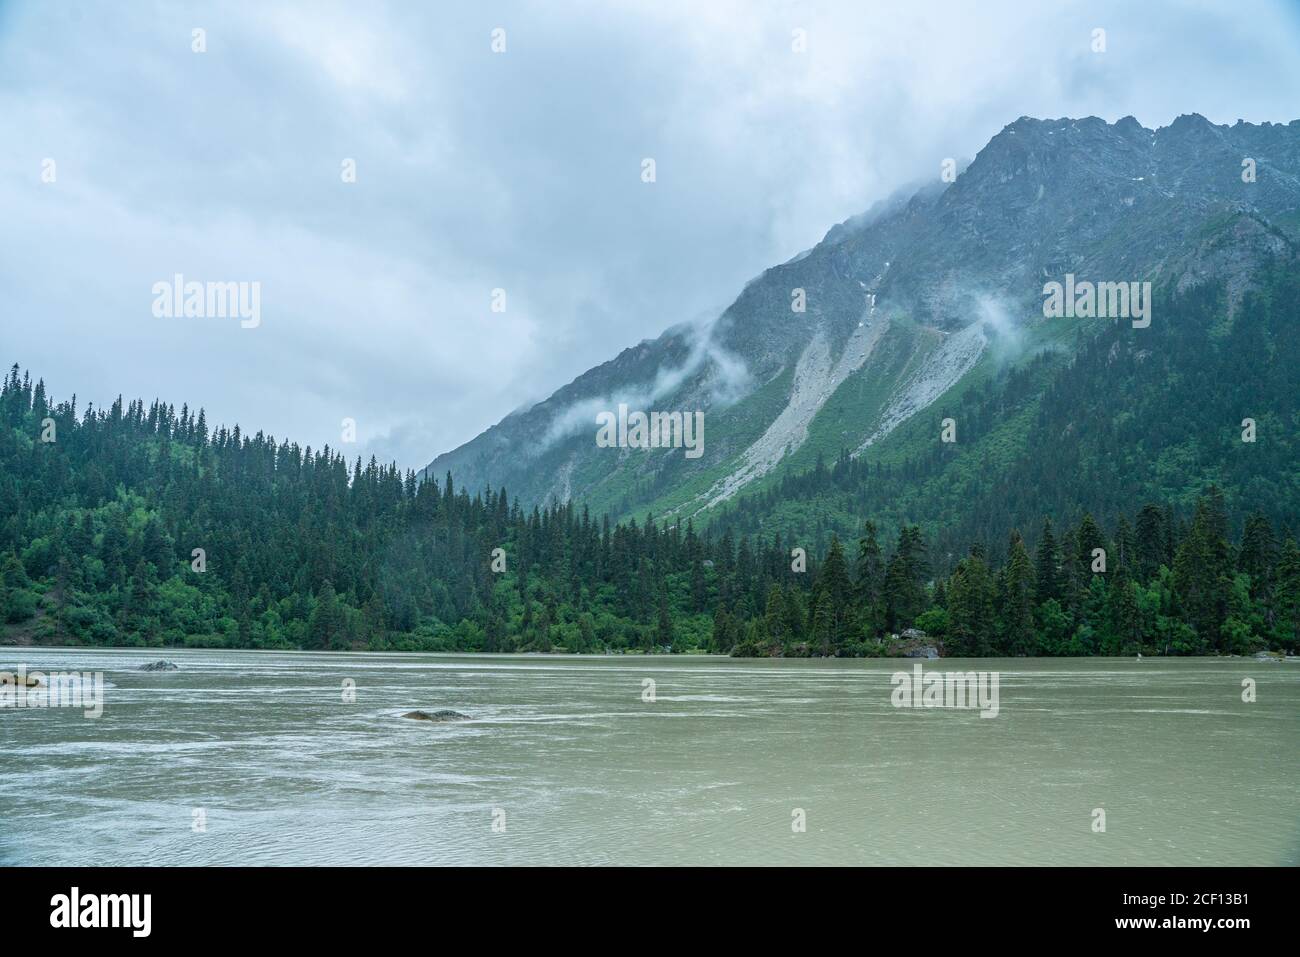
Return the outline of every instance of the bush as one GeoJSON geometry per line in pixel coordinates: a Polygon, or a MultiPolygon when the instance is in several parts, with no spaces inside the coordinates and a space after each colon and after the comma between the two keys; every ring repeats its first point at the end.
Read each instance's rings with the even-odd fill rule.
{"type": "Polygon", "coordinates": [[[38,603],[38,596],[34,591],[24,588],[10,590],[0,601],[0,605],[3,609],[4,621],[8,623],[17,623],[28,620],[34,616],[38,603]]]}

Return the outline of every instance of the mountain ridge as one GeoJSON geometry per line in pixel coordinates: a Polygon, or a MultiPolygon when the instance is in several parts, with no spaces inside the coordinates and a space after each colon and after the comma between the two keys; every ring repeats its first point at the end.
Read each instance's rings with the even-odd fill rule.
{"type": "Polygon", "coordinates": [[[1118,120],[1020,117],[997,133],[951,183],[929,183],[831,227],[817,246],[754,277],[708,329],[677,325],[589,370],[527,410],[511,414],[468,443],[436,458],[420,474],[430,479],[450,470],[457,483],[472,490],[503,485],[529,503],[573,499],[625,516],[649,509],[685,518],[706,513],[753,483],[793,465],[813,434],[825,429],[827,403],[849,406],[841,416],[842,445],[859,454],[953,390],[996,351],[1067,347],[1037,317],[1043,281],[1071,272],[1096,279],[1144,280],[1181,271],[1183,283],[1225,276],[1243,288],[1253,257],[1199,257],[1194,275],[1188,260],[1205,235],[1240,212],[1254,217],[1263,233],[1293,239],[1300,233],[1300,123],[1217,126],[1193,112],[1152,131],[1128,116],[1118,120]],[[615,408],[620,401],[646,409],[704,408],[707,421],[705,455],[692,464],[671,450],[597,449],[592,439],[595,412],[615,408]],[[806,295],[806,312],[791,312],[793,290],[806,295]],[[1255,161],[1255,182],[1242,181],[1242,160],[1255,161]]]}

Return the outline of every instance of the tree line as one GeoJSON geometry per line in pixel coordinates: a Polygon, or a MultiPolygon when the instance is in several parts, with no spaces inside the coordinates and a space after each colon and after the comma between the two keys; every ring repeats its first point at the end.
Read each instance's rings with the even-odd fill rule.
{"type": "Polygon", "coordinates": [[[784,471],[741,492],[711,518],[710,527],[745,534],[797,533],[823,554],[833,532],[850,543],[868,516],[892,537],[905,525],[922,520],[937,573],[946,575],[974,541],[984,543],[1002,559],[1013,528],[1033,545],[1044,516],[1076,524],[1087,511],[1113,536],[1122,517],[1133,523],[1144,502],[1173,507],[1184,520],[1191,518],[1198,497],[1212,484],[1222,489],[1237,531],[1251,513],[1263,513],[1283,538],[1300,516],[1300,390],[1295,387],[1300,357],[1300,271],[1290,255],[1243,278],[1235,298],[1221,281],[1165,290],[1157,296],[1158,313],[1150,328],[1134,330],[1125,322],[1082,328],[1073,347],[1018,357],[915,415],[863,455],[828,453],[810,469],[784,471]],[[943,418],[957,422],[957,442],[938,442],[943,418]]]}
{"type": "Polygon", "coordinates": [[[1262,648],[1295,648],[1300,620],[1300,560],[1294,539],[1255,514],[1231,544],[1223,494],[1210,487],[1189,516],[1152,504],[1105,532],[1089,515],[1062,531],[1044,521],[1032,552],[1017,532],[996,560],[978,543],[959,559],[935,562],[923,528],[905,523],[887,544],[868,521],[850,550],[835,536],[819,551],[779,533],[753,536],[657,519],[613,523],[571,503],[525,509],[502,488],[475,493],[387,466],[231,428],[209,428],[204,411],[139,400],[78,412],[76,397],[57,402],[15,364],[0,387],[0,607],[5,640],[105,645],[460,651],[708,651],[746,655],[875,655],[896,651],[895,636],[917,628],[950,655],[1238,654],[1262,648]]]}

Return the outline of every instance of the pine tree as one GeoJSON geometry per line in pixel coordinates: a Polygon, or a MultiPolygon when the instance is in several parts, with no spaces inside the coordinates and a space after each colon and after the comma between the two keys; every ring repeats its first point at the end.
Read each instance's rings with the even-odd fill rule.
{"type": "Polygon", "coordinates": [[[822,656],[830,656],[834,654],[836,639],[835,611],[831,597],[828,591],[822,589],[814,607],[811,628],[811,642],[815,653],[822,656]]]}
{"type": "Polygon", "coordinates": [[[1135,553],[1136,575],[1139,581],[1148,582],[1155,578],[1159,568],[1164,562],[1165,537],[1163,516],[1158,506],[1146,503],[1138,515],[1135,537],[1135,553]]]}
{"type": "Polygon", "coordinates": [[[842,548],[837,536],[832,536],[827,555],[819,571],[816,586],[820,593],[815,612],[820,609],[820,602],[824,598],[830,611],[830,618],[827,624],[829,631],[829,650],[823,650],[821,654],[838,654],[852,638],[855,631],[852,596],[853,589],[842,548]]]}
{"type": "Polygon", "coordinates": [[[1288,537],[1283,544],[1277,565],[1277,580],[1275,590],[1276,615],[1274,633],[1283,647],[1294,654],[1300,646],[1300,550],[1294,538],[1288,537]]]}
{"type": "Polygon", "coordinates": [[[26,571],[14,552],[11,551],[5,558],[0,570],[0,625],[18,623],[31,618],[36,613],[37,601],[35,592],[29,590],[31,583],[26,571]]]}
{"type": "Polygon", "coordinates": [[[705,610],[707,601],[706,590],[706,583],[702,561],[697,554],[691,561],[690,576],[690,599],[692,612],[698,614],[705,610]]]}
{"type": "Polygon", "coordinates": [[[1107,591],[1107,626],[1102,648],[1104,654],[1130,656],[1140,652],[1144,644],[1141,618],[1135,594],[1135,586],[1128,573],[1126,565],[1121,563],[1107,591]]]}
{"type": "Polygon", "coordinates": [[[1093,574],[1088,582],[1085,590],[1082,595],[1076,618],[1077,625],[1067,653],[1073,656],[1086,656],[1100,653],[1102,640],[1108,629],[1108,588],[1106,576],[1101,574],[1093,574]]]}
{"type": "Polygon", "coordinates": [[[900,632],[910,626],[925,607],[925,580],[929,571],[923,540],[918,526],[904,526],[900,531],[897,549],[886,568],[885,583],[886,618],[887,626],[891,631],[900,632]]]}
{"type": "Polygon", "coordinates": [[[948,589],[949,639],[947,650],[953,656],[983,656],[992,653],[995,628],[994,585],[987,566],[979,556],[970,556],[960,562],[951,578],[948,589]]]}
{"type": "Polygon", "coordinates": [[[769,586],[766,598],[764,616],[766,633],[772,641],[783,646],[787,645],[792,638],[788,630],[786,616],[786,601],[783,587],[778,583],[774,583],[769,586]]]}
{"type": "Polygon", "coordinates": [[[1013,531],[1009,547],[1008,560],[1003,573],[1003,595],[1002,614],[1004,647],[1010,655],[1029,655],[1035,648],[1035,637],[1033,613],[1034,605],[1034,576],[1033,569],[1022,539],[1018,532],[1013,531]]]}
{"type": "Polygon", "coordinates": [[[317,595],[316,605],[310,617],[306,643],[306,647],[323,649],[335,647],[343,632],[342,612],[339,606],[335,590],[331,582],[326,579],[317,595]]]}
{"type": "Polygon", "coordinates": [[[884,592],[885,568],[881,549],[878,543],[876,527],[872,521],[866,521],[858,545],[854,591],[858,618],[861,623],[863,633],[870,638],[878,637],[886,628],[884,592]]]}
{"type": "Polygon", "coordinates": [[[1039,603],[1060,596],[1057,547],[1050,519],[1044,519],[1042,533],[1036,550],[1035,561],[1035,597],[1039,603]]]}
{"type": "Polygon", "coordinates": [[[785,629],[790,638],[791,644],[801,644],[807,640],[807,620],[799,593],[795,588],[790,588],[785,591],[785,629]]]}
{"type": "Polygon", "coordinates": [[[714,616],[710,644],[710,651],[721,654],[729,654],[736,643],[733,621],[723,604],[719,604],[716,608],[714,616]]]}
{"type": "Polygon", "coordinates": [[[661,648],[671,650],[675,636],[673,622],[669,607],[666,587],[661,583],[659,590],[657,608],[657,624],[655,636],[657,645],[661,648]]]}
{"type": "Polygon", "coordinates": [[[1247,519],[1238,556],[1237,570],[1250,576],[1250,594],[1255,600],[1267,602],[1272,590],[1276,562],[1278,557],[1277,542],[1271,524],[1262,513],[1256,512],[1247,519]]]}
{"type": "MultiPolygon", "coordinates": [[[[1076,561],[1079,567],[1079,578],[1086,588],[1093,573],[1094,553],[1096,549],[1105,549],[1105,539],[1099,527],[1090,514],[1085,514],[1080,524],[1076,538],[1077,546],[1076,561]]],[[[1110,558],[1108,555],[1108,569],[1110,558]]]]}
{"type": "Polygon", "coordinates": [[[1135,561],[1136,555],[1135,538],[1131,527],[1125,517],[1120,517],[1116,527],[1115,540],[1115,554],[1113,560],[1113,570],[1117,570],[1129,563],[1135,561]]]}
{"type": "Polygon", "coordinates": [[[1214,487],[1198,499],[1192,526],[1179,548],[1174,561],[1174,587],[1184,617],[1196,632],[1204,648],[1208,650],[1219,650],[1221,632],[1227,613],[1231,581],[1229,549],[1226,539],[1226,519],[1221,496],[1214,487]]]}

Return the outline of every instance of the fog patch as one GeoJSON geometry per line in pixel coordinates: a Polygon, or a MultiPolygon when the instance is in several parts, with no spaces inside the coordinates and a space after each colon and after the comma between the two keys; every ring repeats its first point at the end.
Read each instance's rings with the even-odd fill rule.
{"type": "Polygon", "coordinates": [[[575,401],[554,415],[543,437],[533,451],[534,456],[542,454],[558,442],[587,428],[594,428],[596,417],[599,413],[616,409],[621,403],[632,409],[646,410],[663,397],[673,394],[691,377],[707,367],[706,388],[696,401],[705,406],[724,406],[736,401],[749,390],[751,378],[743,359],[718,344],[713,336],[714,324],[682,326],[682,331],[692,342],[686,360],[679,365],[659,368],[652,382],[628,387],[605,395],[575,401]]]}
{"type": "Polygon", "coordinates": [[[1002,359],[1013,359],[1022,352],[1025,346],[1025,332],[1022,324],[1016,321],[1011,311],[1002,299],[988,294],[979,294],[975,298],[978,319],[995,354],[1002,359]]]}

